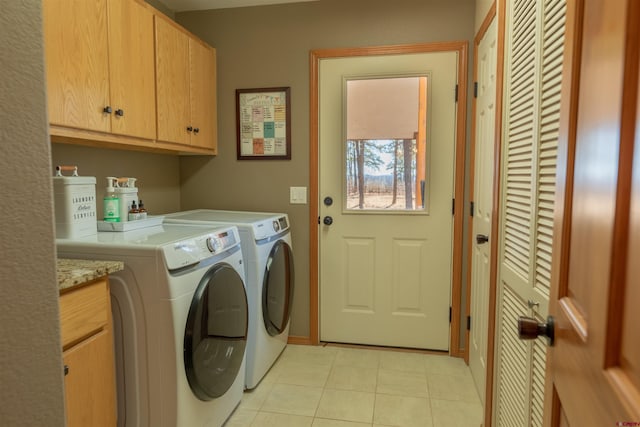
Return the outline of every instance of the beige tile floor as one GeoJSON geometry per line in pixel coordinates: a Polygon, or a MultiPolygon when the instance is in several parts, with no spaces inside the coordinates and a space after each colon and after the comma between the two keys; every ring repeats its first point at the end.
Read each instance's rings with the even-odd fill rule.
{"type": "Polygon", "coordinates": [[[240,404],[224,427],[379,427],[386,426],[409,427],[480,427],[483,411],[470,372],[462,359],[439,355],[364,348],[349,348],[330,346],[311,346],[289,345],[259,385],[253,391],[246,391],[240,404]]]}

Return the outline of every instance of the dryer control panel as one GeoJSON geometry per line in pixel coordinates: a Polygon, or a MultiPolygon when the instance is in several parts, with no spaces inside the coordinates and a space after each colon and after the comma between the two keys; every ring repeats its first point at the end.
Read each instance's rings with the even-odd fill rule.
{"type": "Polygon", "coordinates": [[[187,239],[167,245],[162,248],[167,266],[169,270],[175,270],[197,264],[201,261],[224,252],[240,244],[240,240],[238,231],[236,226],[231,226],[227,228],[189,239],[187,239]]]}
{"type": "Polygon", "coordinates": [[[271,218],[252,224],[254,231],[255,240],[261,240],[283,232],[289,229],[288,215],[284,215],[282,216],[275,216],[271,218]]]}

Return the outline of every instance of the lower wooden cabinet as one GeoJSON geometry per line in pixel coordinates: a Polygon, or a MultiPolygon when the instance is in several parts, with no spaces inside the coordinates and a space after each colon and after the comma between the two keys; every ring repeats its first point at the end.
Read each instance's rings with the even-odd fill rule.
{"type": "Polygon", "coordinates": [[[113,342],[110,330],[104,330],[64,352],[63,357],[66,371],[65,380],[65,397],[67,413],[67,427],[79,426],[112,427],[116,425],[116,419],[113,359],[113,342]]]}
{"type": "Polygon", "coordinates": [[[61,293],[60,302],[61,323],[65,377],[65,398],[68,427],[116,427],[117,418],[115,384],[115,371],[113,341],[111,322],[109,289],[107,276],[92,282],[61,293]]]}

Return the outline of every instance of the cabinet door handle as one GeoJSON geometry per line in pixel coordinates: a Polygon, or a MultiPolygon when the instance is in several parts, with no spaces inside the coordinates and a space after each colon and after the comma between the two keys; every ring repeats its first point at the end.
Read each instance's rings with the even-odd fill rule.
{"type": "Polygon", "coordinates": [[[124,116],[124,111],[122,109],[118,109],[115,111],[115,115],[117,116],[121,116],[120,117],[124,116]]]}
{"type": "Polygon", "coordinates": [[[64,365],[64,376],[68,375],[69,371],[69,367],[68,365],[64,365]]]}
{"type": "Polygon", "coordinates": [[[193,132],[197,134],[199,131],[199,127],[198,129],[197,127],[193,129],[193,132]]]}
{"type": "Polygon", "coordinates": [[[109,114],[113,113],[112,112],[112,108],[110,106],[106,106],[103,108],[103,112],[109,114]]]}
{"type": "Polygon", "coordinates": [[[193,131],[193,127],[191,126],[189,126],[186,128],[188,132],[192,132],[193,131]]]}

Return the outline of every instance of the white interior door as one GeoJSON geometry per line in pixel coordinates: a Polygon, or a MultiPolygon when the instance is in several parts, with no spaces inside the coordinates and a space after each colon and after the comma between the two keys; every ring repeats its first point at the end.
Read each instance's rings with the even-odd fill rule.
{"type": "Polygon", "coordinates": [[[520,316],[533,317],[544,323],[548,313],[551,278],[551,268],[556,171],[566,6],[565,0],[508,0],[506,4],[505,55],[505,80],[501,177],[500,232],[497,285],[495,367],[494,426],[541,426],[543,417],[545,372],[547,345],[543,338],[528,342],[519,340],[516,324],[520,316]]]}
{"type": "Polygon", "coordinates": [[[414,54],[368,56],[322,59],[319,66],[319,118],[320,272],[320,339],[324,341],[449,350],[449,313],[451,289],[455,136],[456,110],[457,52],[435,52],[414,54]],[[411,86],[407,96],[415,96],[414,106],[405,112],[404,102],[396,101],[405,86],[411,86]],[[391,194],[397,195],[395,199],[383,199],[391,194]]]}
{"type": "Polygon", "coordinates": [[[474,209],[472,221],[472,231],[474,238],[472,245],[472,264],[470,313],[471,323],[469,342],[469,366],[475,382],[478,393],[483,403],[485,394],[487,345],[490,268],[490,246],[488,238],[491,234],[493,191],[495,119],[497,58],[497,25],[495,17],[478,45],[477,54],[477,83],[474,173],[474,189],[473,193],[474,209]]]}

